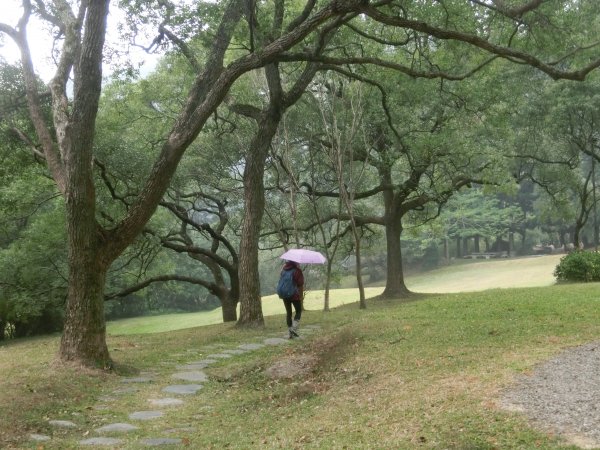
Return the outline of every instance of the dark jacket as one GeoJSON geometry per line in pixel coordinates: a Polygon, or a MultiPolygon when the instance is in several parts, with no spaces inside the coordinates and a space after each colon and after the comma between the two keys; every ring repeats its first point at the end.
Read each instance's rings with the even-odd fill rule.
{"type": "Polygon", "coordinates": [[[293,280],[298,289],[297,293],[290,299],[293,301],[302,300],[304,292],[303,288],[304,284],[304,278],[303,273],[298,264],[294,262],[288,261],[284,265],[282,270],[289,270],[293,268],[296,269],[292,277],[293,280]]]}

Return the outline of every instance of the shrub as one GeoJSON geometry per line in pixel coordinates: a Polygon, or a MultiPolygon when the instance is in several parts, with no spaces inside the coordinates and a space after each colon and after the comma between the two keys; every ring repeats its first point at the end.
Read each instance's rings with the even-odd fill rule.
{"type": "Polygon", "coordinates": [[[567,255],[562,258],[554,271],[554,275],[558,281],[572,281],[587,282],[600,281],[600,253],[582,251],[578,250],[567,255]]]}

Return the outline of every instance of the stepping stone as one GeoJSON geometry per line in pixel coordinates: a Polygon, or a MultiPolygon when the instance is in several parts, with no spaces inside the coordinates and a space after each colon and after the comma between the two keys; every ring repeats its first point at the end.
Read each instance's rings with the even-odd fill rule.
{"type": "Polygon", "coordinates": [[[144,383],[153,382],[152,378],[143,376],[139,376],[141,377],[132,377],[120,379],[122,383],[144,383]]]}
{"type": "Polygon", "coordinates": [[[178,370],[185,371],[196,370],[200,370],[205,368],[209,366],[207,364],[197,363],[191,363],[189,364],[176,366],[177,371],[178,370]]]}
{"type": "Polygon", "coordinates": [[[130,414],[129,413],[129,418],[133,420],[151,420],[159,418],[163,416],[165,414],[161,411],[138,411],[130,414]]]}
{"type": "Polygon", "coordinates": [[[79,441],[79,444],[84,445],[95,445],[100,446],[107,445],[105,446],[113,445],[117,445],[122,443],[122,439],[103,437],[95,437],[97,438],[92,438],[81,441],[79,441]]]}
{"type": "Polygon", "coordinates": [[[213,359],[203,359],[205,360],[196,361],[185,365],[181,365],[177,366],[178,371],[179,370],[194,370],[203,369],[207,367],[212,364],[217,362],[217,360],[213,359]]]}
{"type": "Polygon", "coordinates": [[[223,350],[223,353],[226,353],[234,355],[238,355],[243,354],[247,352],[247,350],[237,349],[230,349],[226,350],[223,350]]]}
{"type": "Polygon", "coordinates": [[[181,443],[183,439],[169,438],[147,438],[149,439],[145,439],[141,440],[141,443],[147,446],[155,446],[172,445],[176,445],[181,443]]]}
{"type": "Polygon", "coordinates": [[[208,381],[208,377],[204,372],[198,371],[189,371],[187,372],[179,372],[172,375],[171,377],[177,379],[194,382],[204,382],[208,381]]]}
{"type": "Polygon", "coordinates": [[[268,338],[263,341],[265,345],[269,345],[273,346],[278,345],[285,344],[289,343],[290,340],[289,339],[277,338],[268,338]]]}
{"type": "Polygon", "coordinates": [[[238,348],[250,351],[259,349],[265,347],[265,345],[264,344],[254,343],[250,343],[246,344],[242,344],[238,346],[238,348]]]}
{"type": "Polygon", "coordinates": [[[62,428],[72,428],[77,427],[77,426],[74,422],[65,420],[50,420],[49,423],[50,425],[62,428]]]}
{"type": "Polygon", "coordinates": [[[152,405],[157,406],[170,406],[181,405],[185,402],[184,401],[180,399],[170,398],[164,398],[160,399],[148,399],[148,400],[152,405]]]}
{"type": "Polygon", "coordinates": [[[162,391],[164,392],[185,395],[194,394],[204,386],[196,384],[188,384],[186,385],[174,385],[165,387],[162,391]]]}
{"type": "Polygon", "coordinates": [[[30,434],[30,436],[29,436],[31,440],[38,441],[38,442],[47,441],[51,439],[49,436],[40,434],[30,434]]]}
{"type": "Polygon", "coordinates": [[[131,424],[123,423],[115,423],[113,424],[106,425],[96,429],[95,431],[99,433],[120,432],[124,432],[133,431],[139,428],[131,424]]]}
{"type": "Polygon", "coordinates": [[[232,356],[231,354],[225,353],[220,353],[216,354],[208,355],[208,358],[215,358],[222,359],[231,358],[232,356]]]}

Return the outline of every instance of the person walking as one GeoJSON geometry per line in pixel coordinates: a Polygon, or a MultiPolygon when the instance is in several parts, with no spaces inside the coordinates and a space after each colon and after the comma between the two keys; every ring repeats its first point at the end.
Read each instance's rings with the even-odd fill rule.
{"type": "Polygon", "coordinates": [[[289,339],[299,337],[298,328],[302,313],[302,302],[304,295],[304,278],[302,270],[296,262],[288,260],[283,266],[277,288],[277,292],[279,296],[283,301],[286,311],[286,322],[288,327],[289,339]],[[294,316],[292,320],[292,305],[295,311],[294,316]]]}

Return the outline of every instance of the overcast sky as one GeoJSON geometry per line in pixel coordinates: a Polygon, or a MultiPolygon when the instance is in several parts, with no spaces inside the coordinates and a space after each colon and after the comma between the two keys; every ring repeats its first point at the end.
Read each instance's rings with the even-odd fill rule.
{"type": "MultiPolygon", "coordinates": [[[[32,17],[27,28],[32,56],[37,73],[45,82],[49,81],[54,73],[54,66],[50,57],[52,45],[52,39],[47,26],[36,18],[32,17]]],[[[14,27],[22,14],[21,0],[0,0],[2,4],[2,12],[0,21],[14,27]]],[[[131,54],[130,59],[136,64],[143,63],[142,73],[147,73],[155,67],[158,56],[145,54],[141,49],[134,47],[129,48],[131,54]]],[[[124,51],[123,42],[120,41],[116,31],[116,25],[122,15],[113,2],[109,18],[109,28],[107,36],[107,43],[116,43],[124,51]]],[[[0,48],[0,56],[9,62],[13,63],[19,61],[20,55],[17,47],[10,38],[3,35],[0,48]]],[[[108,75],[112,68],[105,65],[104,75],[108,75]]]]}

